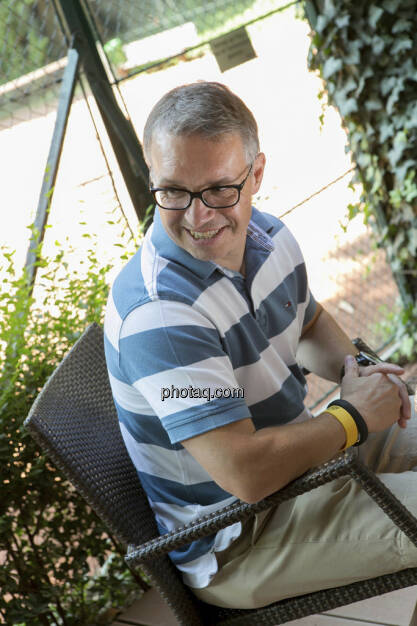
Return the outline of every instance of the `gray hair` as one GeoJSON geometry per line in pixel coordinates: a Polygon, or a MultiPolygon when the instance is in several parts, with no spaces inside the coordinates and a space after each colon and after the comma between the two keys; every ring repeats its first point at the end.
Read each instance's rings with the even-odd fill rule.
{"type": "Polygon", "coordinates": [[[240,134],[244,147],[248,164],[254,160],[259,150],[259,143],[257,123],[252,113],[240,98],[221,83],[200,81],[195,83],[179,86],[166,93],[156,104],[151,111],[145,125],[143,146],[145,155],[149,161],[152,141],[154,134],[163,132],[175,135],[200,135],[217,142],[223,134],[236,133],[240,134]]]}

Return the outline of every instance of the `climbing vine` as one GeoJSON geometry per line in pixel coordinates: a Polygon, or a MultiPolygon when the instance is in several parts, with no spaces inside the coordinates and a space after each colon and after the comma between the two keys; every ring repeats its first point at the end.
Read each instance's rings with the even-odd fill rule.
{"type": "Polygon", "coordinates": [[[362,210],[366,218],[374,225],[379,245],[385,249],[401,294],[402,307],[396,325],[403,353],[410,358],[417,353],[417,76],[417,14],[415,0],[385,0],[381,2],[352,2],[348,0],[306,0],[304,6],[306,15],[312,29],[309,56],[309,66],[320,73],[328,101],[339,110],[348,136],[348,144],[357,167],[353,182],[360,182],[363,190],[358,206],[349,208],[351,216],[362,210]]]}

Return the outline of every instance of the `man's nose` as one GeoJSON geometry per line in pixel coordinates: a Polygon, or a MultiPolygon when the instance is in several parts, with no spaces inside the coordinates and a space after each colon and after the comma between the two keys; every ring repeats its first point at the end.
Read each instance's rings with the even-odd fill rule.
{"type": "Polygon", "coordinates": [[[194,197],[190,205],[186,211],[187,220],[191,226],[196,228],[203,225],[207,222],[213,219],[216,210],[205,205],[201,199],[194,197]]]}

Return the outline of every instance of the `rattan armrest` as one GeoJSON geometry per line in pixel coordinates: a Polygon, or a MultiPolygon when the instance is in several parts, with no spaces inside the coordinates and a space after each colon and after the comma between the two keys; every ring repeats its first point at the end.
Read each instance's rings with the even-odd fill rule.
{"type": "Polygon", "coordinates": [[[139,546],[130,546],[126,557],[126,561],[133,561],[137,563],[164,554],[188,544],[197,539],[213,534],[219,530],[278,504],[309,491],[334,479],[352,473],[352,468],[357,464],[351,449],[330,461],[309,471],[270,496],[254,504],[249,504],[238,500],[237,502],[211,514],[200,518],[186,525],[147,542],[139,546]]]}
{"type": "Polygon", "coordinates": [[[156,556],[160,556],[190,543],[195,540],[209,535],[236,522],[241,521],[259,512],[309,491],[342,476],[348,475],[358,481],[367,493],[408,537],[417,547],[417,520],[380,480],[374,473],[358,460],[354,451],[350,449],[329,462],[309,471],[280,490],[255,504],[250,504],[239,501],[207,516],[200,518],[189,524],[151,540],[139,546],[130,546],[126,558],[128,562],[136,564],[156,556]]]}

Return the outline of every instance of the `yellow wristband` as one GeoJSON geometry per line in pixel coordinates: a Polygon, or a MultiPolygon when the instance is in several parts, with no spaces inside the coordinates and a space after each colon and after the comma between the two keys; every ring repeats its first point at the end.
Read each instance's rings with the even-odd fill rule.
{"type": "Polygon", "coordinates": [[[331,406],[324,411],[327,413],[329,413],[334,417],[341,423],[344,428],[346,435],[346,442],[345,446],[341,449],[342,451],[354,445],[358,440],[359,434],[357,426],[355,421],[348,411],[341,407],[337,406],[331,406]]]}

